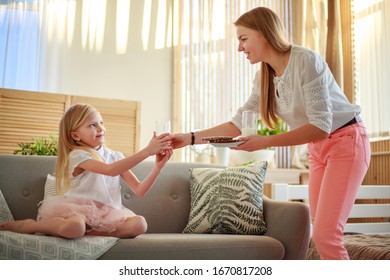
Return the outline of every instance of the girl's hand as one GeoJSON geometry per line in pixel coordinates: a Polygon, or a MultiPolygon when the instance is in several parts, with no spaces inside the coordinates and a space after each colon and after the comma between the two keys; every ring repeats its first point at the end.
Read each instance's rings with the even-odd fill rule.
{"type": "Polygon", "coordinates": [[[160,154],[161,153],[163,154],[165,150],[170,149],[171,149],[172,140],[173,136],[169,133],[165,133],[158,136],[157,137],[155,132],[154,131],[153,136],[153,137],[146,148],[149,152],[150,155],[160,154]]]}
{"type": "Polygon", "coordinates": [[[163,167],[168,161],[172,155],[173,153],[173,149],[171,148],[164,150],[164,154],[160,153],[156,154],[156,167],[160,168],[159,169],[163,168],[163,167]]]}

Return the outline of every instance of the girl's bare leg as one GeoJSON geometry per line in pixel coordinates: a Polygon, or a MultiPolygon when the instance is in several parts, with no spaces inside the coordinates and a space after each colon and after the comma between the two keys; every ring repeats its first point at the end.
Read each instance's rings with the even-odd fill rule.
{"type": "Polygon", "coordinates": [[[7,221],[0,224],[0,230],[5,230],[20,233],[33,233],[35,232],[31,231],[31,228],[36,221],[32,219],[24,219],[26,220],[11,221],[7,221]]]}
{"type": "Polygon", "coordinates": [[[31,234],[40,233],[48,235],[61,237],[68,238],[77,238],[81,237],[85,235],[85,222],[80,216],[74,215],[73,216],[66,218],[57,217],[55,218],[39,221],[31,219],[20,220],[16,221],[10,221],[0,224],[0,230],[6,230],[19,233],[26,233],[31,234]]]}
{"type": "Polygon", "coordinates": [[[133,238],[137,236],[146,232],[147,228],[147,224],[145,218],[141,216],[138,215],[127,218],[125,221],[117,223],[116,226],[116,230],[113,232],[106,232],[92,231],[85,233],[89,235],[102,236],[111,236],[121,238],[133,238]]]}

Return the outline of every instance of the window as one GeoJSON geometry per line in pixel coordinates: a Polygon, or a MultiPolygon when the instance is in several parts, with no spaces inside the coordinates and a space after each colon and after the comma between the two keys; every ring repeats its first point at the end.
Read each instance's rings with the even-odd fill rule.
{"type": "Polygon", "coordinates": [[[354,51],[355,57],[354,61],[355,69],[355,100],[362,108],[362,114],[370,136],[390,136],[390,81],[389,77],[390,69],[390,56],[389,52],[390,42],[390,0],[355,0],[353,9],[354,21],[354,51]]]}
{"type": "Polygon", "coordinates": [[[40,70],[37,65],[40,60],[38,46],[40,42],[40,38],[38,33],[39,27],[39,11],[40,6],[36,3],[32,1],[7,1],[10,3],[0,4],[0,87],[15,88],[30,88],[35,89],[38,87],[40,70]]]}

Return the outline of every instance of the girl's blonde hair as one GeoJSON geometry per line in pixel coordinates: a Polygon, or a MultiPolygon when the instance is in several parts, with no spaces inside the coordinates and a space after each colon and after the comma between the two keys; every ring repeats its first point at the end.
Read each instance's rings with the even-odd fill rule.
{"type": "Polygon", "coordinates": [[[69,179],[70,175],[69,164],[69,155],[72,150],[77,149],[82,149],[91,153],[94,158],[100,160],[100,156],[92,149],[81,142],[77,142],[72,138],[71,133],[75,131],[86,119],[92,112],[97,112],[96,108],[90,105],[86,104],[75,104],[68,109],[63,116],[60,122],[59,129],[58,151],[57,156],[55,172],[56,176],[56,183],[57,193],[62,193],[66,192],[69,188],[69,179]]]}
{"type": "MultiPolygon", "coordinates": [[[[280,19],[275,12],[265,7],[258,7],[241,15],[234,24],[237,26],[242,26],[259,32],[263,34],[269,44],[277,51],[281,53],[287,52],[291,48],[291,43],[285,38],[285,29],[280,19]]],[[[261,62],[260,91],[260,115],[262,120],[268,127],[273,128],[278,121],[275,110],[275,90],[273,80],[275,76],[275,70],[267,63],[261,62]]]]}

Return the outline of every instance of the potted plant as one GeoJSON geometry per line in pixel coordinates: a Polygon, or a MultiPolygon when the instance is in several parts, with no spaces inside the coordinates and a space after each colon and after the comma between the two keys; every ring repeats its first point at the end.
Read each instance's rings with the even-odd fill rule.
{"type": "Polygon", "coordinates": [[[264,125],[260,118],[258,121],[258,126],[257,135],[261,135],[266,136],[279,134],[283,133],[287,131],[287,126],[279,117],[277,123],[275,123],[275,128],[273,129],[271,129],[264,125]]]}
{"type": "Polygon", "coordinates": [[[25,143],[18,143],[19,149],[15,150],[14,154],[31,155],[53,156],[57,156],[57,146],[58,146],[56,137],[52,135],[49,135],[49,137],[33,137],[33,142],[25,143]]]}

